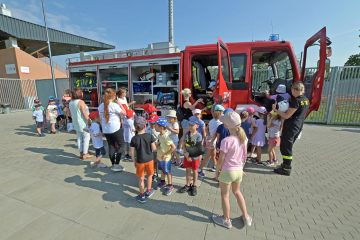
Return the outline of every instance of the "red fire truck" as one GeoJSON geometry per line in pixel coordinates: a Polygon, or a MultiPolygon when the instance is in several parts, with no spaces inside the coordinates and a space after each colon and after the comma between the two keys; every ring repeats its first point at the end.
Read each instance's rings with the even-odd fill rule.
{"type": "Polygon", "coordinates": [[[86,91],[85,100],[94,109],[101,100],[101,96],[105,88],[110,87],[117,89],[125,86],[129,92],[129,98],[137,102],[136,107],[141,108],[142,104],[150,102],[157,106],[159,111],[174,109],[182,102],[181,89],[190,88],[195,99],[205,97],[205,92],[211,81],[216,81],[216,94],[221,96],[223,104],[234,109],[239,109],[248,105],[267,105],[264,90],[273,95],[278,84],[285,84],[289,92],[290,86],[293,81],[303,81],[306,88],[306,94],[311,103],[309,113],[319,108],[323,83],[326,69],[327,51],[331,42],[326,36],[326,29],[325,27],[306,41],[303,53],[302,67],[300,72],[298,60],[290,43],[286,41],[261,41],[226,43],[220,40],[215,44],[188,46],[181,52],[172,51],[162,52],[163,48],[158,49],[150,47],[143,49],[92,55],[79,60],[70,59],[68,65],[70,73],[71,87],[81,87],[86,91]],[[306,59],[310,57],[317,60],[310,62],[306,59]],[[308,68],[310,64],[316,65],[312,70],[308,68]]]}

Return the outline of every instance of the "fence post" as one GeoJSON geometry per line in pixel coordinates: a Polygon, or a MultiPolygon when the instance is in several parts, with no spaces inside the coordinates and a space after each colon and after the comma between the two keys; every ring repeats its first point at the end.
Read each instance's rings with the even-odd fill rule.
{"type": "Polygon", "coordinates": [[[330,84],[330,91],[329,98],[327,104],[326,125],[327,124],[331,124],[333,116],[335,111],[334,107],[334,103],[336,99],[336,95],[335,93],[337,84],[340,77],[340,72],[341,74],[340,67],[334,67],[332,72],[331,73],[330,84]]]}

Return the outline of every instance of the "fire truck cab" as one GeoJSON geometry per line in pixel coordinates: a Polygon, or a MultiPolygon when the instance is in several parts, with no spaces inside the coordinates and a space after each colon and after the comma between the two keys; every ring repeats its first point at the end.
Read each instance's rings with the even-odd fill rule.
{"type": "Polygon", "coordinates": [[[216,80],[216,94],[220,96],[224,106],[239,110],[243,109],[247,106],[252,105],[262,105],[271,110],[271,102],[266,96],[275,94],[276,87],[280,84],[285,84],[288,93],[291,93],[290,88],[293,81],[303,81],[306,89],[306,95],[310,100],[311,103],[309,113],[319,108],[325,72],[326,52],[327,47],[330,43],[326,36],[326,28],[324,27],[307,41],[304,48],[301,71],[293,49],[290,43],[286,41],[259,41],[251,42],[225,43],[219,39],[217,44],[196,46],[188,46],[182,54],[182,88],[188,88],[192,89],[193,97],[197,99],[204,96],[204,90],[211,80],[216,80]],[[317,59],[317,67],[310,71],[307,67],[308,62],[306,58],[310,56],[317,59]]]}
{"type": "Polygon", "coordinates": [[[206,90],[212,80],[215,85],[215,93],[225,107],[230,107],[239,111],[249,105],[262,105],[271,109],[271,104],[266,96],[275,94],[275,90],[280,83],[286,85],[288,94],[293,81],[303,81],[306,88],[306,95],[310,100],[310,112],[319,108],[325,72],[325,64],[327,57],[327,48],[330,42],[326,36],[326,28],[324,27],[307,41],[304,48],[301,71],[291,43],[284,41],[264,41],[225,43],[219,39],[217,44],[212,44],[192,46],[187,46],[183,51],[167,53],[155,52],[149,53],[149,49],[142,49],[136,52],[129,52],[125,51],[98,55],[90,59],[72,61],[68,63],[71,87],[82,87],[86,92],[84,99],[94,110],[101,101],[104,88],[111,87],[117,90],[121,87],[127,88],[129,92],[129,98],[137,102],[136,108],[141,108],[142,104],[150,102],[157,106],[159,111],[162,115],[171,108],[175,109],[183,103],[181,90],[185,88],[191,88],[194,99],[206,98],[206,90]],[[307,60],[309,56],[316,61],[311,63],[307,60]],[[318,66],[312,69],[307,68],[311,64],[318,66]]]}

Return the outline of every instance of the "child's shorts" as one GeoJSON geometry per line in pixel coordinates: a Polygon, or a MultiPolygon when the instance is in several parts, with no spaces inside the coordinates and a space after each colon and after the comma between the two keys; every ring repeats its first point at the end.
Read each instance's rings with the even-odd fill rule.
{"type": "Polygon", "coordinates": [[[36,128],[42,128],[43,126],[43,122],[40,122],[36,121],[36,128]]]}
{"type": "Polygon", "coordinates": [[[200,165],[200,161],[199,157],[195,159],[190,159],[192,158],[188,159],[186,158],[183,163],[184,168],[190,168],[195,171],[196,170],[198,170],[200,165]]]}
{"type": "Polygon", "coordinates": [[[276,137],[272,138],[269,138],[268,143],[269,146],[280,146],[280,137],[276,137]]]}
{"type": "Polygon", "coordinates": [[[158,166],[159,170],[161,170],[165,175],[170,174],[171,174],[171,161],[168,161],[158,160],[158,166]]]}
{"type": "Polygon", "coordinates": [[[57,118],[53,116],[52,116],[49,118],[50,124],[55,124],[57,122],[57,118]]]}
{"type": "Polygon", "coordinates": [[[230,184],[235,182],[237,183],[241,183],[242,181],[243,171],[241,170],[233,170],[229,171],[221,171],[219,177],[219,181],[226,184],[230,184]]]}
{"type": "Polygon", "coordinates": [[[136,176],[141,177],[145,177],[143,176],[147,175],[149,176],[154,175],[154,162],[152,159],[151,161],[144,163],[136,163],[136,176]]]}
{"type": "Polygon", "coordinates": [[[209,149],[215,149],[216,147],[216,141],[217,143],[216,139],[212,144],[212,137],[208,137],[210,136],[206,137],[206,148],[209,149]]]}
{"type": "Polygon", "coordinates": [[[105,150],[104,146],[100,148],[96,148],[95,151],[95,156],[97,157],[104,156],[106,154],[106,150],[105,150]]]}

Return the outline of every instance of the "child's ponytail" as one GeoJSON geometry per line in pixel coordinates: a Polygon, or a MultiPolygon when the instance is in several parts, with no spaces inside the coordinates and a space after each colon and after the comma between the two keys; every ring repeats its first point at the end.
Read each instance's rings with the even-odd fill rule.
{"type": "Polygon", "coordinates": [[[235,128],[236,134],[241,144],[244,144],[246,142],[247,138],[246,134],[242,127],[240,125],[235,128]]]}

